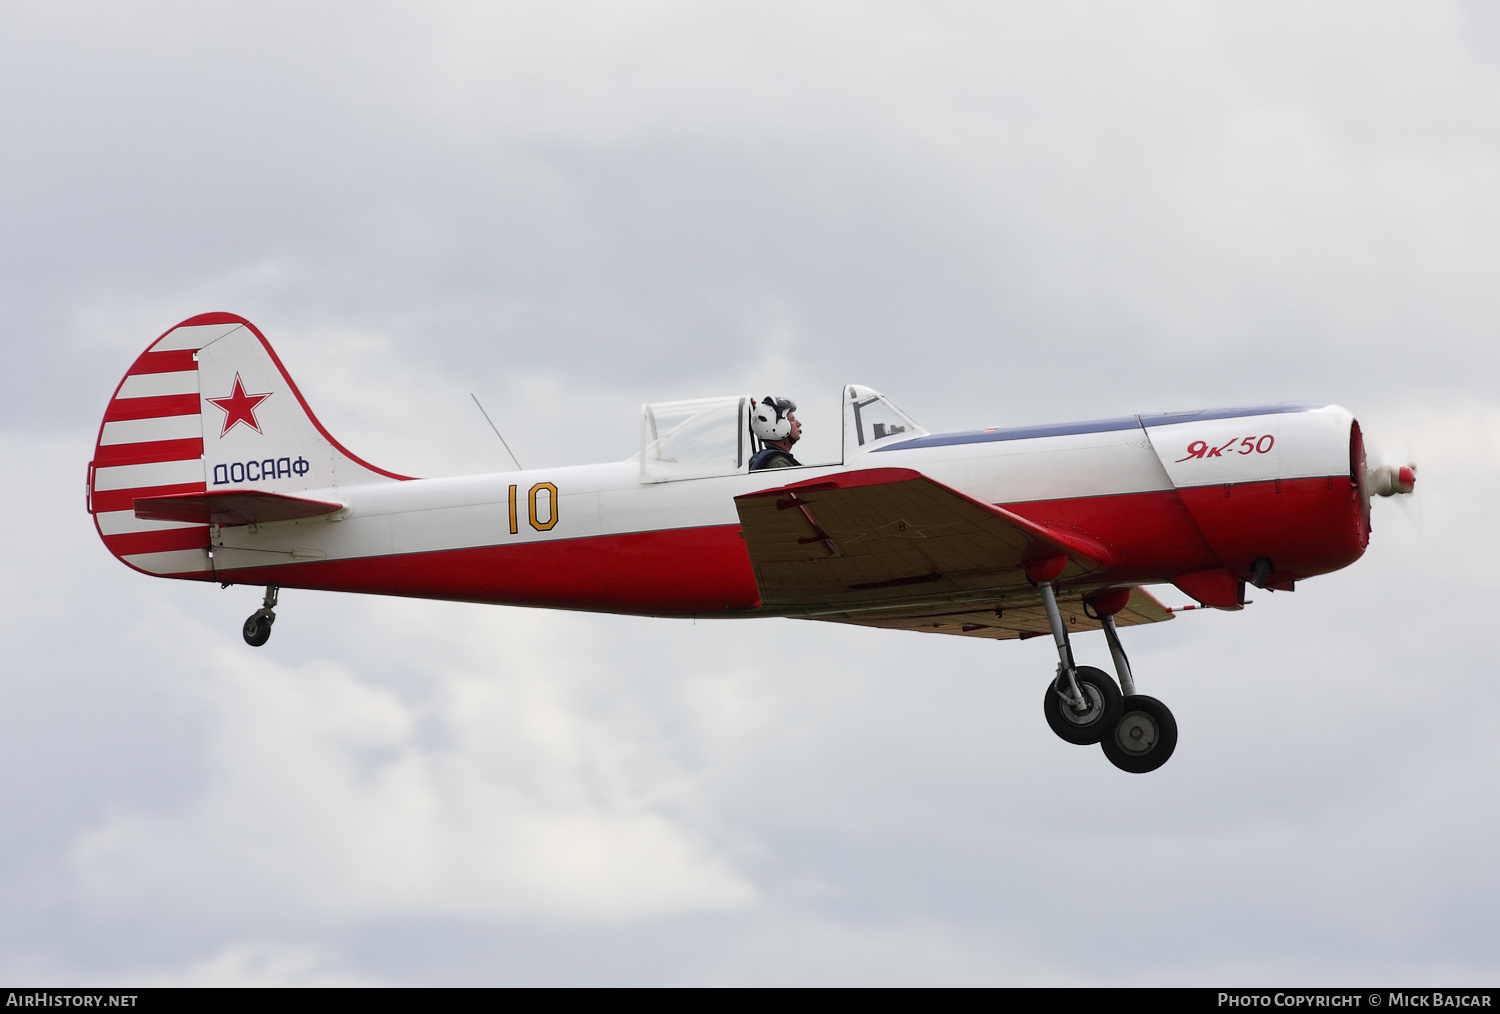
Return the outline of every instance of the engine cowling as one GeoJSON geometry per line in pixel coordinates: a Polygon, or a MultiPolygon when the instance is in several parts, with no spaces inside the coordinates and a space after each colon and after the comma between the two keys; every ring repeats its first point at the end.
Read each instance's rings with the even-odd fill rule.
{"type": "MultiPolygon", "coordinates": [[[[1293,404],[1141,417],[1155,451],[1193,519],[1232,577],[1264,586],[1290,589],[1296,580],[1340,569],[1360,558],[1369,540],[1369,489],[1373,480],[1365,476],[1363,443],[1357,420],[1345,409],[1332,405],[1293,404]]],[[[1388,481],[1398,487],[1401,481],[1399,471],[1388,481]]]]}

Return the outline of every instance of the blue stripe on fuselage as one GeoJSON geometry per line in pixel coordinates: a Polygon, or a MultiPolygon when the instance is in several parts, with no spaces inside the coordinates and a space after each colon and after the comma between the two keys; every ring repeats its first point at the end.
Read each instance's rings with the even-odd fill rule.
{"type": "Polygon", "coordinates": [[[1326,407],[1325,403],[1291,402],[1273,405],[1159,413],[1092,421],[1009,428],[992,428],[975,431],[930,435],[873,449],[878,452],[883,451],[998,441],[1004,441],[1127,430],[1142,426],[1151,427],[1198,421],[1304,412],[1326,407]]]}

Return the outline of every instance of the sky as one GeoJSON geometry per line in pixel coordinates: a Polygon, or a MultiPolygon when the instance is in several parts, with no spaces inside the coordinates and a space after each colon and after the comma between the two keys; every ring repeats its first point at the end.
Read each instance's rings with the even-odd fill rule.
{"type": "MultiPolygon", "coordinates": [[[[1486,507],[1500,495],[1500,15],[1481,2],[1162,3],[46,3],[11,0],[0,12],[0,469],[0,540],[0,978],[40,984],[824,984],[1493,985],[1500,937],[1500,711],[1488,641],[1500,544],[1486,507]],[[1141,690],[1170,704],[1182,732],[1170,764],[1138,777],[1053,737],[1040,711],[1055,659],[1045,639],[1005,644],[772,619],[691,622],[283,591],[274,638],[257,651],[238,635],[256,590],[147,579],[109,556],[84,510],[84,474],[109,394],[138,352],[180,319],[222,309],[259,325],[331,433],[375,465],[422,477],[500,470],[509,459],[469,397],[477,394],[527,467],[619,460],[634,452],[642,402],[746,392],[794,396],[807,423],[805,459],[834,456],[840,385],[871,384],[933,432],[1283,400],[1336,401],[1356,413],[1381,459],[1419,463],[1415,501],[1378,503],[1365,559],[1233,613],[1203,611],[1124,633],[1141,690]]],[[[1102,639],[1078,638],[1080,661],[1104,664],[1102,639]]]]}

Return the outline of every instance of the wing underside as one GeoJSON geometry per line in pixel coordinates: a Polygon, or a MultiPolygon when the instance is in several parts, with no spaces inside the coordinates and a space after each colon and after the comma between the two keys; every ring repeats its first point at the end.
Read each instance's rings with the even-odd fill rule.
{"type": "MultiPolygon", "coordinates": [[[[1002,606],[986,610],[910,612],[899,615],[875,615],[822,618],[860,625],[993,639],[1022,639],[1050,634],[1050,629],[1039,595],[1033,593],[1029,598],[1013,597],[1002,606]]],[[[1173,619],[1172,613],[1143,588],[1132,588],[1126,607],[1114,615],[1116,625],[1122,627],[1173,619]]],[[[1069,631],[1075,633],[1101,629],[1101,624],[1091,611],[1085,609],[1081,595],[1059,596],[1059,608],[1069,631]]]]}
{"type": "MultiPolygon", "coordinates": [[[[763,606],[785,614],[865,625],[1005,639],[1049,632],[1037,589],[1027,572],[1049,567],[1064,587],[1085,587],[1090,576],[1107,568],[1114,555],[1110,548],[1073,532],[1038,525],[968,496],[908,469],[873,469],[846,473],[738,497],[736,503],[763,606]]],[[[1172,614],[1146,592],[1136,588],[1115,622],[1126,625],[1170,619],[1172,614]]],[[[1058,597],[1071,630],[1098,629],[1077,591],[1058,597]]]]}

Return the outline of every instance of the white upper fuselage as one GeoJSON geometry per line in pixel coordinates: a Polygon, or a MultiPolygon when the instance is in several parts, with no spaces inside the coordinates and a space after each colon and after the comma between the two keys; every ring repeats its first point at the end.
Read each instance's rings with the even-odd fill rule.
{"type": "Polygon", "coordinates": [[[275,556],[285,560],[334,559],[403,554],[736,524],[735,496],[857,468],[908,468],[987,503],[1006,505],[1160,492],[1190,486],[1336,475],[1346,472],[1348,412],[1334,407],[1254,410],[1256,414],[1150,424],[1153,419],[1087,432],[1069,432],[1067,425],[1036,431],[981,431],[951,442],[928,436],[855,455],[846,463],[644,483],[637,461],[309,489],[299,495],[345,504],[344,510],[326,517],[222,529],[214,540],[216,570],[268,565],[275,556]],[[1259,441],[1265,452],[1238,453],[1243,446],[1214,457],[1192,458],[1188,449],[1201,440],[1209,449],[1248,438],[1259,441]],[[510,495],[514,486],[517,502],[515,531],[511,531],[510,495]],[[555,509],[547,485],[558,489],[555,509]]]}

